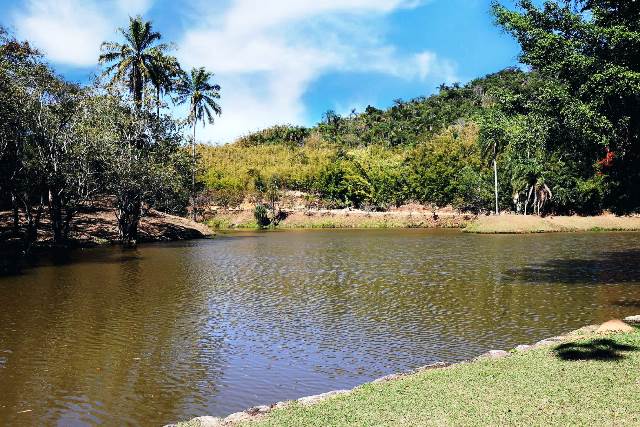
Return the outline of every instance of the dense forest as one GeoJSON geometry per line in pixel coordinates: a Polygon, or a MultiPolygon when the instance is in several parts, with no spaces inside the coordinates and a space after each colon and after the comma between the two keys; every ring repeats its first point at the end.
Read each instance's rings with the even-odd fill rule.
{"type": "Polygon", "coordinates": [[[516,38],[522,48],[521,65],[464,84],[442,85],[437,94],[405,101],[399,99],[386,111],[371,107],[344,117],[329,110],[318,124],[310,128],[295,126],[277,126],[254,133],[222,147],[200,146],[201,163],[200,176],[210,203],[233,206],[253,193],[258,199],[281,189],[299,190],[319,198],[327,206],[382,210],[411,201],[478,212],[500,209],[525,214],[596,214],[608,209],[617,213],[636,212],[640,204],[640,149],[638,138],[640,130],[640,3],[618,0],[546,1],[541,8],[527,0],[522,0],[514,11],[496,3],[492,6],[497,25],[516,38]]]}

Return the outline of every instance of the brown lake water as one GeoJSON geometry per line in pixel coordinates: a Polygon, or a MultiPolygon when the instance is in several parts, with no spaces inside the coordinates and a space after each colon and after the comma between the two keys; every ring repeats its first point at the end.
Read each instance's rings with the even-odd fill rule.
{"type": "Polygon", "coordinates": [[[381,376],[438,361],[459,361],[492,349],[507,349],[593,323],[640,312],[640,233],[553,234],[518,236],[485,236],[464,234],[456,231],[384,230],[245,233],[183,243],[147,245],[126,252],[112,247],[77,251],[13,275],[0,277],[0,425],[160,425],[202,415],[222,416],[252,406],[353,386],[381,376]]]}

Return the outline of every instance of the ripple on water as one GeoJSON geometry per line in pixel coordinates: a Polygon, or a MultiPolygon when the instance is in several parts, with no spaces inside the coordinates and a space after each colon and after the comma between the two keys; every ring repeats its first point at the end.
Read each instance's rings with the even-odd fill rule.
{"type": "Polygon", "coordinates": [[[393,230],[360,232],[342,231],[267,233],[179,244],[142,246],[135,251],[101,249],[72,254],[69,262],[42,266],[16,276],[0,278],[0,348],[0,424],[34,424],[40,419],[49,424],[160,424],[205,414],[224,415],[250,406],[352,386],[392,372],[407,370],[432,362],[463,360],[493,348],[508,348],[608,318],[633,314],[640,297],[638,235],[608,233],[532,236],[477,236],[445,231],[393,230]],[[33,412],[17,414],[26,408],[33,412]]]}

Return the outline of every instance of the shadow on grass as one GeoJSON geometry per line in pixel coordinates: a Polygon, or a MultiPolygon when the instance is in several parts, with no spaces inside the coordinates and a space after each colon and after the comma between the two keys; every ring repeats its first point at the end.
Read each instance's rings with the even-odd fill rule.
{"type": "Polygon", "coordinates": [[[580,343],[572,342],[559,345],[554,350],[555,355],[562,360],[571,361],[584,361],[588,360],[605,361],[615,361],[624,359],[627,356],[622,352],[639,351],[638,347],[619,343],[610,339],[603,338],[601,339],[596,339],[586,343],[580,343]]]}

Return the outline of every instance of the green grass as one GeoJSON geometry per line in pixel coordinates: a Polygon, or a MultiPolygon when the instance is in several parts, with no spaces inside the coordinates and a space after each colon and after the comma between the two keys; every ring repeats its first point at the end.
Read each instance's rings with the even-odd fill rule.
{"type": "Polygon", "coordinates": [[[239,223],[235,225],[230,218],[224,217],[215,217],[203,222],[208,226],[213,229],[218,230],[235,230],[239,229],[243,230],[250,229],[260,229],[257,223],[254,219],[247,220],[239,223]]]}
{"type": "Polygon", "coordinates": [[[285,229],[327,229],[340,228],[340,225],[333,221],[329,220],[321,220],[323,219],[315,220],[311,220],[311,219],[302,223],[297,223],[293,225],[285,223],[278,224],[278,228],[285,229]]]}
{"type": "Polygon", "coordinates": [[[606,215],[586,217],[574,216],[549,216],[544,218],[532,215],[527,216],[519,215],[501,215],[499,216],[481,216],[471,223],[464,229],[465,232],[485,234],[500,234],[504,233],[511,234],[545,233],[550,232],[570,232],[593,231],[601,232],[626,231],[640,231],[640,216],[620,216],[606,215]]]}
{"type": "Polygon", "coordinates": [[[516,353],[504,359],[482,360],[453,366],[449,368],[425,371],[387,382],[360,386],[350,394],[337,396],[311,406],[303,406],[297,403],[282,409],[275,410],[265,417],[251,422],[252,426],[373,426],[480,425],[599,425],[640,425],[640,329],[633,333],[597,337],[572,343],[516,353]]]}
{"type": "Polygon", "coordinates": [[[410,225],[404,222],[383,220],[362,219],[347,221],[341,221],[339,217],[338,220],[313,219],[303,222],[297,222],[294,224],[288,224],[286,223],[279,225],[279,228],[287,229],[376,229],[399,228],[406,228],[410,225]]]}
{"type": "Polygon", "coordinates": [[[205,224],[211,228],[215,229],[226,230],[231,228],[231,221],[227,218],[219,218],[215,217],[205,221],[205,224]]]}

